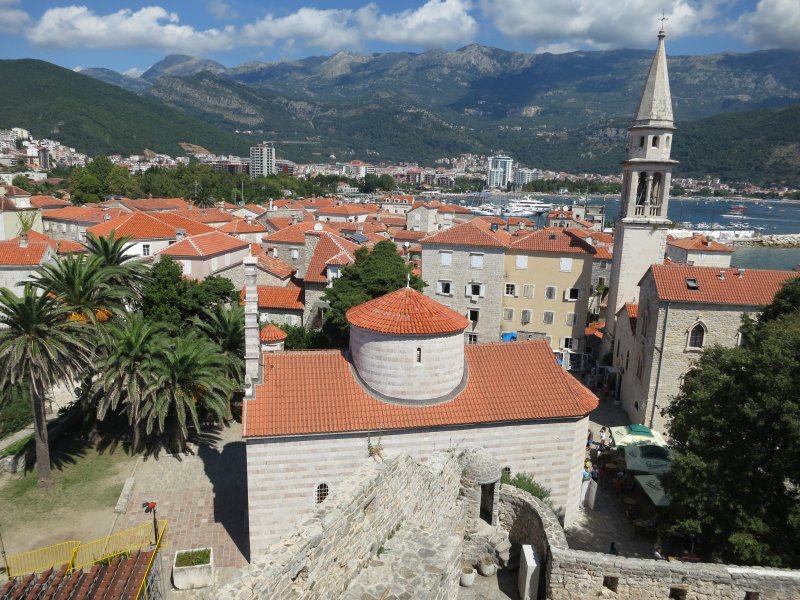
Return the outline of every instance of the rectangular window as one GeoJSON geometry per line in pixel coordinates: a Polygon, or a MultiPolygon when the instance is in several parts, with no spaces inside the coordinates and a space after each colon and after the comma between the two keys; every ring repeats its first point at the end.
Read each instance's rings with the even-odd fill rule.
{"type": "Polygon", "coordinates": [[[528,263],[528,255],[516,255],[515,262],[516,260],[516,269],[527,269],[528,263]]]}
{"type": "Polygon", "coordinates": [[[560,260],[560,272],[572,272],[572,258],[562,257],[560,260]]]}
{"type": "Polygon", "coordinates": [[[479,309],[469,309],[468,312],[468,319],[473,323],[477,323],[479,319],[479,309]]]}
{"type": "Polygon", "coordinates": [[[440,254],[440,266],[451,266],[452,262],[452,252],[440,251],[439,256],[440,254]]]}
{"type": "Polygon", "coordinates": [[[470,254],[470,264],[471,268],[476,269],[482,269],[483,265],[483,261],[484,255],[482,254],[470,254]]]}
{"type": "Polygon", "coordinates": [[[142,256],[150,256],[150,245],[148,244],[143,244],[142,247],[142,256]]]}
{"type": "Polygon", "coordinates": [[[567,288],[564,293],[564,300],[569,301],[577,301],[581,296],[579,288],[567,288]]]}
{"type": "Polygon", "coordinates": [[[485,294],[485,286],[482,284],[476,283],[472,283],[465,286],[465,295],[473,297],[483,297],[485,294]]]}
{"type": "Polygon", "coordinates": [[[291,248],[290,251],[290,258],[293,260],[297,260],[299,257],[299,250],[296,248],[291,248]]]}
{"type": "Polygon", "coordinates": [[[535,287],[533,284],[524,284],[523,287],[523,297],[526,298],[532,298],[534,297],[534,293],[535,287]]]}
{"type": "Polygon", "coordinates": [[[556,298],[557,288],[554,286],[547,286],[545,289],[545,298],[549,300],[552,300],[556,298]]]}
{"type": "Polygon", "coordinates": [[[451,288],[451,281],[437,281],[437,294],[448,296],[452,295],[451,288]]]}
{"type": "Polygon", "coordinates": [[[600,269],[607,269],[607,261],[603,260],[604,261],[600,261],[599,266],[600,269]]]}
{"type": "Polygon", "coordinates": [[[505,284],[505,295],[513,297],[516,296],[516,285],[512,283],[508,284],[505,284]]]}
{"type": "Polygon", "coordinates": [[[573,349],[574,347],[574,338],[570,337],[566,337],[564,338],[563,339],[563,345],[562,347],[566,349],[573,349]]]}
{"type": "Polygon", "coordinates": [[[478,334],[472,333],[468,333],[467,336],[467,343],[470,344],[477,344],[478,342],[478,334]]]}
{"type": "Polygon", "coordinates": [[[512,308],[504,308],[503,311],[503,320],[509,322],[513,321],[514,319],[514,309],[512,308]]]}
{"type": "Polygon", "coordinates": [[[530,323],[531,321],[531,310],[530,310],[525,309],[521,311],[521,325],[526,325],[530,323]]]}
{"type": "Polygon", "coordinates": [[[568,326],[574,326],[576,323],[576,313],[567,313],[566,316],[565,320],[565,324],[568,326]]]}
{"type": "Polygon", "coordinates": [[[543,323],[547,325],[549,325],[553,324],[554,320],[554,312],[552,311],[544,311],[543,314],[543,323]]]}

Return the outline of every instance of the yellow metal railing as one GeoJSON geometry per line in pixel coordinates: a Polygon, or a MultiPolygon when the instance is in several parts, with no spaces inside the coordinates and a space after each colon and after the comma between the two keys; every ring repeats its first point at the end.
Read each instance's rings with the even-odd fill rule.
{"type": "Polygon", "coordinates": [[[144,550],[152,548],[156,551],[165,545],[167,540],[167,520],[158,520],[158,537],[157,539],[151,522],[113,535],[83,544],[79,541],[69,541],[36,550],[7,557],[8,573],[9,578],[43,571],[52,567],[68,564],[68,573],[99,562],[108,561],[118,556],[129,555],[138,550],[144,550]]]}
{"type": "Polygon", "coordinates": [[[41,571],[70,562],[76,550],[80,546],[80,542],[74,540],[27,552],[8,556],[6,560],[9,578],[41,571]]]}
{"type": "MultiPolygon", "coordinates": [[[[149,593],[148,580],[154,564],[155,559],[159,556],[160,549],[167,544],[167,537],[168,525],[166,520],[159,522],[159,534],[157,539],[153,548],[153,552],[148,563],[145,576],[142,581],[134,600],[149,600],[149,593]]],[[[163,594],[157,594],[156,597],[161,598],[163,594]]]]}

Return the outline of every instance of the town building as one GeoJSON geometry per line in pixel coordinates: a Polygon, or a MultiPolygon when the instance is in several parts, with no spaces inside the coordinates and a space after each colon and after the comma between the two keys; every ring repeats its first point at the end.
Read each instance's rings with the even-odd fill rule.
{"type": "Polygon", "coordinates": [[[105,208],[94,205],[88,206],[67,206],[60,208],[42,210],[42,231],[50,237],[57,240],[67,240],[82,242],[86,241],[86,233],[88,229],[107,221],[130,213],[123,208],[105,208]]]}
{"type": "Polygon", "coordinates": [[[487,168],[487,187],[492,188],[505,188],[511,180],[512,173],[513,161],[509,156],[501,155],[488,157],[487,168]]]}
{"type": "Polygon", "coordinates": [[[131,256],[147,257],[154,255],[173,243],[180,242],[187,236],[192,236],[215,231],[212,227],[203,224],[168,212],[154,213],[137,211],[130,213],[124,214],[91,227],[86,230],[87,234],[91,233],[97,237],[107,237],[113,232],[117,239],[130,236],[129,246],[126,252],[131,256]]]}
{"type": "Polygon", "coordinates": [[[212,275],[216,275],[218,270],[241,262],[244,257],[250,255],[250,243],[218,231],[211,231],[206,233],[186,237],[157,252],[155,256],[169,256],[181,265],[184,276],[198,280],[202,280],[212,275]]]}
{"type": "MultiPolygon", "coordinates": [[[[553,501],[570,524],[577,516],[589,412],[597,406],[596,397],[556,364],[549,345],[541,341],[465,345],[465,331],[471,326],[467,318],[410,288],[401,289],[348,310],[350,344],[348,353],[340,350],[251,353],[247,373],[264,375],[256,379],[252,396],[245,400],[243,428],[247,454],[248,511],[251,553],[258,555],[290,530],[297,516],[319,504],[345,480],[360,461],[385,451],[409,453],[422,461],[443,449],[482,446],[496,456],[500,464],[516,472],[528,472],[551,491],[553,501]]],[[[249,326],[248,336],[259,336],[259,327],[249,326]]],[[[255,294],[246,295],[246,307],[256,301],[255,294]]]]}
{"type": "Polygon", "coordinates": [[[275,148],[271,142],[263,142],[250,148],[250,155],[249,172],[251,178],[276,174],[275,148]]]}
{"type": "Polygon", "coordinates": [[[734,249],[705,235],[695,235],[685,238],[676,238],[668,235],[666,247],[666,259],[673,262],[693,266],[707,266],[723,268],[729,267],[734,249]]]}
{"type": "Polygon", "coordinates": [[[4,287],[15,293],[20,293],[21,289],[18,284],[31,279],[34,273],[39,266],[55,258],[56,254],[55,250],[46,241],[29,241],[28,234],[23,234],[16,239],[0,241],[0,287],[4,287]]]}

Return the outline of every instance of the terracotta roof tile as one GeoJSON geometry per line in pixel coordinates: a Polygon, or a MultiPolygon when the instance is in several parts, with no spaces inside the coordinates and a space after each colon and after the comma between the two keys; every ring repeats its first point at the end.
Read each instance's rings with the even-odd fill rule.
{"type": "Polygon", "coordinates": [[[437,209],[439,213],[444,213],[467,214],[472,214],[472,210],[468,208],[459,205],[447,204],[440,204],[437,209]]]}
{"type": "Polygon", "coordinates": [[[305,240],[305,232],[312,231],[318,226],[318,231],[327,231],[332,232],[333,230],[325,224],[313,221],[303,221],[292,225],[290,225],[271,234],[263,236],[262,240],[267,243],[272,242],[277,242],[303,244],[305,240]]]}
{"type": "Polygon", "coordinates": [[[295,268],[281,260],[262,253],[263,254],[256,255],[258,260],[258,266],[272,274],[282,279],[289,277],[296,272],[296,268],[295,268]]]}
{"type": "Polygon", "coordinates": [[[30,197],[30,202],[33,207],[41,209],[46,208],[51,208],[71,206],[71,202],[48,195],[36,195],[30,197]]]}
{"type": "Polygon", "coordinates": [[[41,211],[43,219],[52,219],[90,223],[103,223],[106,218],[113,219],[123,215],[131,214],[128,211],[117,208],[105,209],[95,206],[67,206],[62,208],[45,210],[41,211]]]}
{"type": "Polygon", "coordinates": [[[355,251],[359,249],[357,245],[339,236],[324,231],[318,232],[320,237],[305,273],[304,280],[310,282],[322,283],[328,281],[326,270],[328,265],[347,266],[355,261],[355,251]]]}
{"type": "Polygon", "coordinates": [[[171,214],[176,215],[202,223],[206,224],[211,223],[227,223],[232,221],[237,218],[223,210],[216,209],[202,209],[195,208],[183,210],[183,209],[171,211],[171,214]]]}
{"type": "Polygon", "coordinates": [[[603,329],[605,326],[605,321],[597,321],[587,325],[584,332],[585,336],[590,337],[595,337],[599,339],[603,339],[603,329]]]}
{"type": "MultiPolygon", "coordinates": [[[[276,309],[303,310],[304,306],[302,298],[302,288],[293,284],[285,287],[277,286],[257,286],[259,308],[276,309]]],[[[241,293],[242,301],[244,298],[244,289],[241,293]]]]}
{"type": "Polygon", "coordinates": [[[680,238],[676,238],[672,236],[668,236],[667,244],[671,246],[687,250],[701,251],[706,252],[719,252],[734,253],[735,249],[719,242],[705,235],[693,235],[692,237],[680,238]]]}
{"type": "Polygon", "coordinates": [[[316,215],[349,216],[369,214],[373,212],[366,209],[364,205],[348,204],[321,208],[316,211],[316,215]]]}
{"type": "Polygon", "coordinates": [[[9,266],[36,266],[42,263],[47,255],[50,248],[49,244],[45,242],[29,242],[27,247],[21,247],[18,240],[0,241],[0,265],[9,266]]]}
{"type": "Polygon", "coordinates": [[[511,238],[508,233],[502,230],[492,231],[488,222],[475,219],[468,222],[453,226],[445,230],[433,234],[421,240],[422,244],[478,246],[487,247],[507,247],[511,238]]]}
{"type": "Polygon", "coordinates": [[[260,223],[252,220],[248,223],[246,220],[237,218],[218,227],[219,231],[232,234],[263,233],[267,233],[268,231],[266,227],[260,223]]]}
{"type": "Polygon", "coordinates": [[[594,248],[577,236],[573,236],[569,229],[552,227],[531,232],[512,242],[510,248],[514,250],[540,252],[549,252],[561,254],[594,254],[594,248]]]}
{"type": "Polygon", "coordinates": [[[638,303],[626,303],[623,308],[627,314],[632,332],[635,334],[636,330],[636,326],[638,318],[638,310],[639,306],[638,303]]]}
{"type": "Polygon", "coordinates": [[[125,198],[120,200],[120,204],[132,210],[147,211],[158,211],[181,210],[188,209],[189,204],[181,198],[158,198],[136,199],[129,199],[125,198]]]}
{"type": "Polygon", "coordinates": [[[175,239],[177,227],[184,229],[187,235],[196,235],[213,231],[212,227],[167,212],[150,214],[146,212],[134,211],[86,229],[88,233],[92,233],[99,237],[108,236],[113,230],[118,238],[129,235],[134,239],[175,239]]]}
{"type": "Polygon", "coordinates": [[[394,241],[417,241],[428,235],[428,232],[416,231],[402,230],[398,230],[393,233],[394,241]]]}
{"type": "MultiPolygon", "coordinates": [[[[51,248],[59,254],[80,253],[88,252],[88,249],[82,244],[68,240],[55,240],[44,235],[34,230],[30,230],[27,235],[29,243],[35,242],[48,244],[51,248]]],[[[20,243],[20,235],[7,241],[20,243]]]]}
{"type": "Polygon", "coordinates": [[[218,231],[212,231],[210,232],[188,237],[158,252],[158,254],[163,254],[175,257],[202,257],[214,255],[246,249],[249,247],[249,243],[245,241],[218,231]]]}
{"type": "Polygon", "coordinates": [[[470,324],[466,317],[411,288],[402,288],[395,291],[349,309],[346,314],[347,321],[352,325],[375,332],[403,335],[425,335],[461,332],[470,324]]]}
{"type": "Polygon", "coordinates": [[[775,294],[787,280],[797,277],[797,273],[790,271],[764,270],[730,268],[724,269],[713,267],[690,266],[678,264],[661,265],[655,264],[651,268],[659,299],[678,302],[694,302],[748,306],[764,306],[772,302],[775,294]],[[697,284],[697,289],[691,289],[686,280],[694,280],[697,284]],[[724,274],[724,279],[720,279],[720,273],[724,274]]]}
{"type": "Polygon", "coordinates": [[[261,329],[260,334],[260,340],[263,342],[277,342],[285,340],[288,336],[286,332],[273,324],[270,323],[261,329]]]}
{"type": "Polygon", "coordinates": [[[469,372],[466,388],[452,400],[431,406],[412,406],[386,403],[373,397],[358,384],[341,350],[263,353],[264,372],[269,374],[264,383],[257,386],[255,398],[247,402],[242,433],[246,437],[277,436],[358,431],[390,430],[581,417],[597,407],[597,397],[557,364],[549,344],[541,341],[468,345],[464,349],[469,372]]]}
{"type": "Polygon", "coordinates": [[[597,260],[604,260],[608,261],[613,259],[612,248],[607,246],[593,246],[595,252],[594,259],[597,260]]]}

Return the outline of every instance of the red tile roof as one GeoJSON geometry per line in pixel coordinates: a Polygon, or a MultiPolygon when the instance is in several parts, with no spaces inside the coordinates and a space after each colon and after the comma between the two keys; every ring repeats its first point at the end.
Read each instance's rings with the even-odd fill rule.
{"type": "MultiPolygon", "coordinates": [[[[28,233],[28,239],[29,243],[35,242],[48,244],[57,254],[82,253],[88,252],[88,249],[82,244],[68,240],[55,240],[31,229],[28,233]]],[[[8,241],[19,242],[20,235],[8,241]]]]}
{"type": "Polygon", "coordinates": [[[422,244],[477,246],[488,247],[507,247],[510,239],[509,234],[503,230],[491,231],[489,223],[476,219],[449,228],[431,235],[421,240],[422,244]]]}
{"type": "Polygon", "coordinates": [[[262,240],[268,243],[275,242],[303,244],[305,240],[305,232],[314,230],[318,227],[317,231],[327,231],[331,232],[334,230],[323,223],[311,221],[304,221],[290,225],[271,234],[263,236],[262,240]]]}
{"type": "Polygon", "coordinates": [[[132,210],[147,211],[163,211],[188,209],[189,204],[181,198],[158,198],[136,199],[129,199],[125,198],[120,200],[120,204],[132,210]]]}
{"type": "Polygon", "coordinates": [[[402,230],[398,230],[393,232],[393,236],[395,241],[417,241],[428,235],[428,232],[416,231],[402,230]]]}
{"type": "Polygon", "coordinates": [[[178,210],[171,211],[171,214],[176,215],[202,223],[206,224],[211,223],[226,223],[232,221],[237,218],[227,212],[217,209],[204,209],[192,208],[194,209],[178,210]]]}
{"type": "Polygon", "coordinates": [[[687,250],[709,252],[719,252],[734,253],[735,249],[719,242],[705,235],[693,235],[692,237],[680,238],[676,238],[672,236],[668,236],[667,244],[671,246],[687,250]]]}
{"type": "Polygon", "coordinates": [[[557,364],[549,344],[543,341],[479,344],[465,346],[468,374],[466,388],[452,400],[431,406],[413,406],[386,403],[372,396],[356,381],[349,363],[340,350],[263,353],[264,372],[269,374],[264,383],[257,386],[255,398],[246,403],[242,433],[246,437],[259,437],[359,431],[390,430],[582,417],[598,405],[597,397],[557,364]]]}
{"type": "Polygon", "coordinates": [[[48,195],[36,195],[30,197],[30,202],[33,207],[41,209],[46,208],[50,208],[71,206],[71,202],[48,195]]]}
{"type": "Polygon", "coordinates": [[[257,221],[252,220],[248,223],[246,220],[237,218],[218,227],[218,230],[226,233],[235,234],[260,233],[268,233],[266,227],[257,221]]]}
{"type": "Polygon", "coordinates": [[[638,303],[626,303],[624,306],[624,310],[626,311],[629,321],[632,332],[635,334],[636,329],[636,325],[638,317],[638,303]]]}
{"type": "Polygon", "coordinates": [[[326,232],[314,232],[319,234],[319,240],[306,270],[304,281],[322,283],[328,281],[326,270],[328,265],[346,266],[355,262],[355,251],[359,249],[357,245],[337,235],[326,232]]]}
{"type": "Polygon", "coordinates": [[[605,321],[597,321],[588,324],[584,331],[585,336],[590,337],[595,337],[599,339],[603,339],[603,329],[605,326],[605,321]]]}
{"type": "Polygon", "coordinates": [[[316,211],[317,215],[348,216],[353,216],[370,214],[374,211],[367,210],[364,205],[348,204],[343,205],[321,208],[316,211]]]}
{"type": "Polygon", "coordinates": [[[560,254],[594,254],[594,248],[577,236],[573,235],[567,228],[550,227],[525,234],[511,243],[510,248],[514,250],[541,252],[548,252],[560,254]]]}
{"type": "Polygon", "coordinates": [[[402,335],[420,335],[443,334],[461,332],[470,324],[466,317],[411,288],[402,288],[395,291],[349,309],[346,314],[347,321],[352,325],[375,332],[402,335]]]}
{"type": "Polygon", "coordinates": [[[63,208],[44,210],[42,212],[42,218],[89,223],[102,223],[106,218],[113,219],[122,215],[131,214],[127,211],[119,208],[104,209],[97,206],[67,206],[63,208]]]}
{"type": "Polygon", "coordinates": [[[157,213],[153,214],[145,212],[133,211],[89,228],[87,232],[99,237],[107,236],[114,230],[116,237],[130,236],[134,239],[175,239],[177,227],[184,229],[187,235],[196,235],[213,231],[213,228],[189,219],[168,213],[157,213]]]}
{"type": "Polygon", "coordinates": [[[271,323],[261,329],[260,334],[260,340],[263,342],[277,342],[285,340],[288,336],[286,332],[271,323]]]}
{"type": "Polygon", "coordinates": [[[266,254],[260,244],[250,243],[250,251],[251,255],[257,257],[258,261],[258,266],[264,270],[282,279],[289,277],[296,272],[296,268],[281,260],[270,256],[266,254]]]}
{"type": "Polygon", "coordinates": [[[4,195],[11,196],[31,197],[30,192],[16,186],[11,185],[7,185],[0,183],[0,188],[2,188],[4,195]]]}
{"type": "Polygon", "coordinates": [[[658,299],[679,302],[693,302],[747,306],[764,306],[772,302],[775,294],[787,280],[797,277],[797,273],[791,271],[761,270],[749,269],[742,271],[735,267],[724,269],[712,267],[690,266],[678,264],[661,265],[655,264],[650,267],[655,282],[658,299]],[[697,289],[689,289],[686,279],[694,279],[697,283],[697,289]],[[724,273],[724,279],[720,279],[720,273],[724,273]]]}
{"type": "Polygon", "coordinates": [[[447,204],[440,204],[438,208],[438,213],[445,213],[468,214],[472,214],[472,211],[468,208],[459,205],[447,204]]]}
{"type": "MultiPolygon", "coordinates": [[[[282,286],[258,286],[258,304],[259,308],[278,309],[303,310],[304,306],[302,299],[302,288],[296,285],[282,286]]],[[[244,299],[244,290],[241,291],[242,299],[244,299]]]]}
{"type": "Polygon", "coordinates": [[[0,241],[0,265],[5,266],[39,266],[45,258],[50,247],[48,243],[44,242],[29,242],[26,247],[21,247],[18,240],[14,240],[0,241]]]}
{"type": "Polygon", "coordinates": [[[249,244],[248,242],[232,236],[216,231],[210,232],[188,237],[160,251],[158,254],[164,254],[175,257],[203,257],[238,251],[248,248],[249,244]]]}

